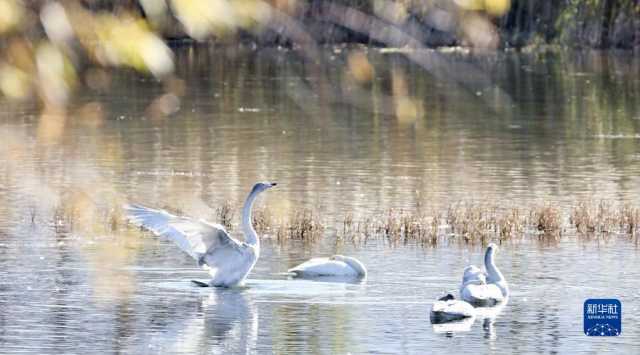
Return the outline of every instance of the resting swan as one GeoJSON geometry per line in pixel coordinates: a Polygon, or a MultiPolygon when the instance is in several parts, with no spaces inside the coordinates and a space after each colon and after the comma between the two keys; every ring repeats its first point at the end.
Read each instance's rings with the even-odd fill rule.
{"type": "Polygon", "coordinates": [[[295,277],[306,277],[310,278],[315,277],[329,276],[361,278],[365,278],[367,274],[366,268],[360,261],[355,258],[341,255],[336,255],[326,258],[313,258],[295,267],[288,270],[289,273],[293,273],[295,277]]]}
{"type": "Polygon", "coordinates": [[[260,243],[257,234],[252,225],[251,209],[255,200],[260,193],[276,185],[276,183],[261,182],[254,185],[246,200],[242,212],[242,227],[245,237],[244,243],[231,237],[222,225],[209,223],[203,220],[197,220],[173,215],[165,211],[153,209],[137,205],[128,205],[124,206],[129,221],[152,232],[156,235],[165,237],[173,241],[177,246],[196,260],[199,265],[208,271],[212,277],[208,284],[197,281],[192,281],[200,286],[211,286],[230,287],[241,285],[254,266],[260,254],[260,243]]]}
{"type": "Polygon", "coordinates": [[[459,320],[476,316],[475,315],[475,309],[470,303],[460,300],[455,300],[454,295],[448,294],[432,304],[430,315],[431,322],[435,324],[459,320]]]}
{"type": "Polygon", "coordinates": [[[498,249],[497,245],[491,243],[487,248],[484,259],[486,273],[473,265],[465,268],[460,292],[461,298],[475,306],[487,307],[495,305],[506,300],[509,295],[509,290],[508,285],[504,277],[495,264],[494,260],[494,256],[498,249]]]}

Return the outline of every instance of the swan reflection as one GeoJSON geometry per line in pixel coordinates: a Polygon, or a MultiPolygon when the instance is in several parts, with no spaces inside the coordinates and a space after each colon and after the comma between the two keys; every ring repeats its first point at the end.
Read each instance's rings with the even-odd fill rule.
{"type": "Polygon", "coordinates": [[[506,300],[492,307],[482,307],[476,308],[476,314],[477,318],[481,320],[483,329],[485,332],[485,338],[490,339],[494,339],[497,337],[495,328],[494,324],[496,320],[502,312],[508,302],[508,297],[506,300]]]}
{"type": "Polygon", "coordinates": [[[469,317],[458,320],[439,323],[432,322],[433,331],[436,333],[443,333],[449,336],[459,332],[467,332],[471,331],[476,319],[482,324],[482,328],[485,332],[484,337],[488,339],[496,339],[496,333],[494,325],[496,320],[501,314],[508,302],[508,299],[492,307],[475,307],[473,317],[469,317]]]}
{"type": "Polygon", "coordinates": [[[256,350],[258,335],[258,309],[242,289],[216,289],[215,291],[202,295],[197,302],[189,304],[184,317],[173,317],[176,321],[167,325],[162,331],[154,334],[147,346],[148,350],[176,353],[249,353],[256,350]]]}
{"type": "Polygon", "coordinates": [[[443,333],[448,335],[452,335],[454,333],[463,332],[467,332],[471,331],[471,330],[476,318],[475,316],[459,320],[442,323],[432,323],[433,331],[436,333],[443,333]]]}

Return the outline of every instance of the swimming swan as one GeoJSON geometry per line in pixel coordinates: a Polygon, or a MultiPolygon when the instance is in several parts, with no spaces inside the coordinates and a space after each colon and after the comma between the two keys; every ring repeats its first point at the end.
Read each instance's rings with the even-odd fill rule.
{"type": "Polygon", "coordinates": [[[194,220],[189,218],[176,216],[162,210],[157,210],[137,205],[125,205],[124,209],[130,222],[148,230],[159,236],[163,236],[173,241],[177,246],[196,260],[198,265],[209,271],[212,278],[208,284],[194,281],[193,282],[201,286],[212,286],[229,287],[241,285],[254,266],[260,254],[260,244],[257,234],[252,225],[251,211],[253,203],[260,193],[276,185],[276,183],[261,182],[254,185],[246,200],[242,212],[242,229],[245,236],[245,241],[241,242],[231,237],[222,225],[209,223],[203,220],[194,220]]]}
{"type": "Polygon", "coordinates": [[[288,270],[288,272],[295,274],[296,277],[316,277],[329,276],[366,278],[367,272],[365,267],[360,261],[355,258],[341,255],[335,255],[328,258],[313,258],[295,267],[288,270]]]}
{"type": "Polygon", "coordinates": [[[475,308],[469,303],[465,301],[455,299],[453,295],[448,294],[434,302],[430,314],[430,321],[435,324],[461,320],[466,318],[475,317],[475,308]]]}
{"type": "Polygon", "coordinates": [[[493,306],[508,299],[509,291],[508,285],[504,277],[495,264],[494,260],[494,256],[498,249],[497,245],[491,243],[487,248],[484,259],[486,273],[473,265],[465,268],[460,292],[461,298],[475,306],[480,306],[482,307],[493,306]]]}

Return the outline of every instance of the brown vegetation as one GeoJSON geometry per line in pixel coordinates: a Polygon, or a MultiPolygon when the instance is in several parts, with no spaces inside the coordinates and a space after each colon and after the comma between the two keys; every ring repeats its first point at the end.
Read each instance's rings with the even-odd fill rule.
{"type": "Polygon", "coordinates": [[[233,221],[236,209],[232,203],[226,201],[216,209],[216,221],[226,228],[229,232],[233,226],[232,220],[233,221]]]}
{"type": "Polygon", "coordinates": [[[549,205],[544,205],[533,209],[530,213],[531,217],[531,221],[535,224],[537,230],[541,232],[546,237],[552,237],[556,238],[560,236],[562,232],[562,219],[560,210],[556,207],[549,205]]]}
{"type": "MultiPolygon", "coordinates": [[[[420,206],[411,211],[390,209],[358,220],[349,212],[344,216],[341,227],[334,228],[337,241],[363,244],[373,239],[382,240],[393,246],[414,243],[421,246],[434,246],[444,241],[468,244],[485,244],[491,240],[510,241],[530,237],[545,241],[556,241],[566,234],[574,234],[578,237],[594,237],[615,235],[628,236],[638,240],[640,221],[640,208],[627,203],[617,205],[609,201],[602,200],[597,202],[581,201],[567,208],[546,204],[523,207],[502,206],[485,202],[464,202],[452,203],[445,208],[435,209],[426,214],[420,206]]],[[[293,210],[289,215],[277,216],[264,207],[254,209],[252,220],[256,231],[268,240],[283,243],[294,240],[309,243],[317,242],[330,227],[326,225],[318,212],[310,209],[293,210]]],[[[71,195],[60,203],[54,210],[52,226],[59,232],[69,232],[81,226],[100,225],[104,230],[117,231],[123,224],[122,212],[117,208],[86,207],[94,204],[83,195],[71,195]]],[[[236,221],[235,217],[236,205],[226,202],[216,209],[215,220],[231,231],[236,221]]],[[[35,221],[35,214],[31,210],[30,220],[35,221]]],[[[182,214],[179,210],[171,213],[182,214]]]]}

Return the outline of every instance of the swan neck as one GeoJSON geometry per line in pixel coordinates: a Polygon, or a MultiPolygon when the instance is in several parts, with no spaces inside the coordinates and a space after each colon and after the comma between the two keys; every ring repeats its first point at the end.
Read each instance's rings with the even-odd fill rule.
{"type": "Polygon", "coordinates": [[[242,226],[243,232],[245,236],[245,242],[250,245],[259,246],[259,240],[256,232],[253,227],[252,214],[252,210],[253,204],[260,191],[253,189],[247,198],[243,207],[242,214],[242,226]]]}
{"type": "Polygon", "coordinates": [[[487,278],[489,283],[496,283],[502,281],[504,281],[504,277],[500,271],[495,264],[494,257],[494,249],[488,249],[485,255],[484,261],[488,277],[487,278]]]}

